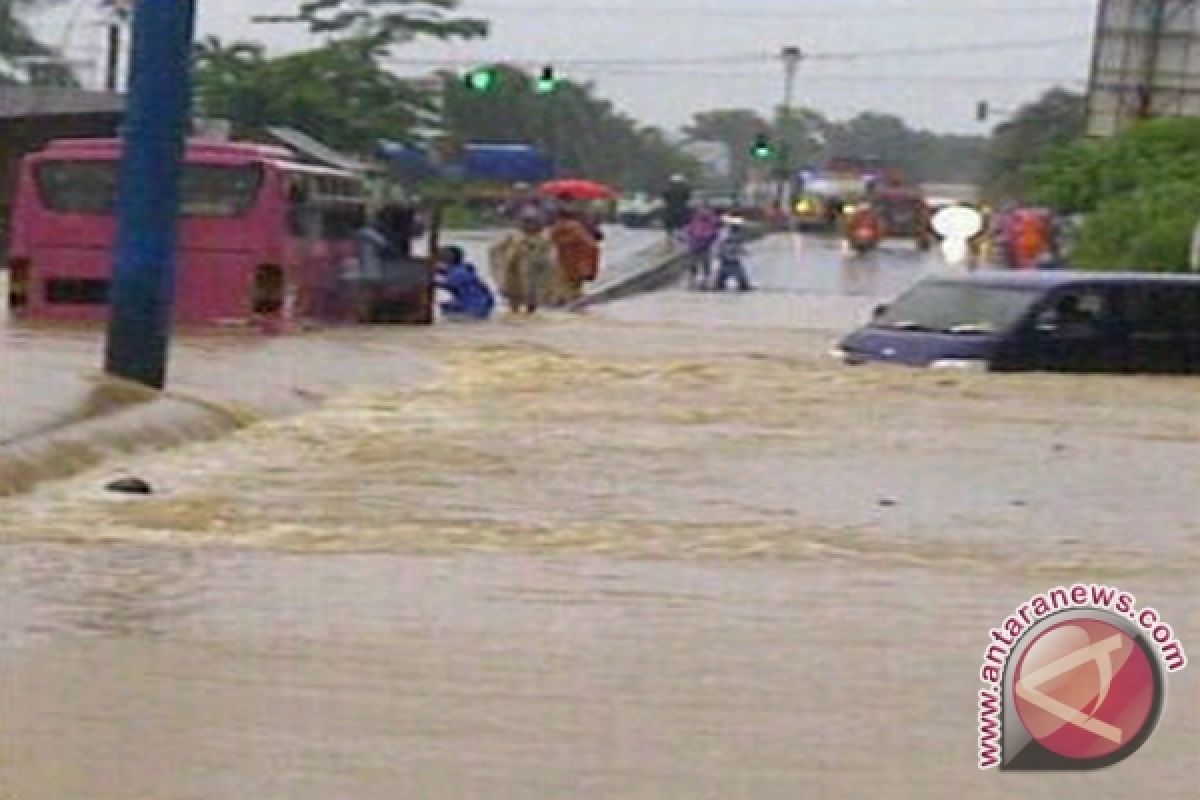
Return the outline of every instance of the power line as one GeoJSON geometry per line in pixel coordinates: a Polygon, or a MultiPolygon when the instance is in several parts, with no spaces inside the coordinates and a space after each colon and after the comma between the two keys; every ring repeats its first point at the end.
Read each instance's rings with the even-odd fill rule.
{"type": "MultiPolygon", "coordinates": [[[[628,58],[557,58],[548,56],[536,62],[518,59],[456,58],[389,58],[389,63],[396,65],[460,68],[464,65],[489,61],[521,67],[536,66],[549,62],[561,67],[648,67],[777,64],[778,53],[762,51],[698,57],[667,58],[663,57],[628,58]]],[[[1055,39],[981,42],[923,47],[883,48],[870,51],[848,52],[804,53],[804,61],[828,61],[863,60],[947,55],[967,53],[982,54],[993,52],[1059,48],[1068,44],[1083,44],[1090,41],[1090,37],[1064,37],[1055,39]]]]}
{"type": "MultiPolygon", "coordinates": [[[[1083,87],[1088,83],[1084,77],[1057,75],[967,75],[959,74],[941,75],[888,72],[868,74],[806,74],[803,81],[807,84],[837,82],[854,83],[896,83],[900,84],[921,83],[940,85],[976,85],[993,84],[997,85],[1039,83],[1078,86],[1083,87]]],[[[686,73],[655,70],[628,71],[603,69],[599,70],[586,70],[580,75],[588,77],[630,78],[667,75],[739,82],[761,79],[765,82],[777,80],[777,76],[766,71],[758,72],[703,71],[686,73]]]]}
{"type": "Polygon", "coordinates": [[[714,6],[646,5],[615,7],[608,5],[545,4],[525,3],[510,5],[491,3],[473,4],[469,10],[491,13],[526,13],[568,15],[582,14],[612,16],[665,16],[710,14],[721,20],[732,18],[761,19],[829,19],[869,21],[897,16],[912,17],[933,17],[995,15],[1034,15],[1061,16],[1091,13],[1091,4],[1056,5],[1005,5],[988,8],[954,6],[950,7],[934,8],[927,5],[882,6],[874,1],[866,11],[832,11],[828,9],[766,9],[718,7],[714,6]]]}
{"type": "Polygon", "coordinates": [[[911,47],[888,49],[879,49],[864,53],[838,53],[816,54],[814,58],[825,59],[864,59],[880,57],[889,58],[946,55],[954,54],[1049,49],[1071,44],[1081,44],[1091,42],[1091,36],[1082,37],[1077,36],[1040,40],[1025,40],[983,43],[967,43],[959,45],[947,45],[923,47],[911,47]]]}

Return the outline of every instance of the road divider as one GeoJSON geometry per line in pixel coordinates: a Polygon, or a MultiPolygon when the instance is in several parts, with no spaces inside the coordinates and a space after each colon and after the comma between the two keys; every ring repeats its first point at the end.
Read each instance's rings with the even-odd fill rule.
{"type": "Polygon", "coordinates": [[[202,400],[170,394],[147,397],[144,393],[130,392],[122,382],[103,380],[92,393],[98,406],[91,411],[65,418],[61,424],[11,438],[0,445],[0,498],[26,492],[43,483],[70,478],[119,456],[171,448],[198,441],[213,440],[253,424],[258,419],[248,412],[202,400]]]}
{"type": "MultiPolygon", "coordinates": [[[[687,271],[691,258],[686,248],[680,245],[672,245],[669,251],[664,245],[660,244],[644,251],[637,258],[643,263],[631,269],[627,269],[608,281],[602,282],[570,306],[568,310],[581,311],[597,306],[660,290],[678,284],[687,271]]],[[[752,243],[766,237],[770,232],[764,228],[747,227],[747,242],[752,243]]]]}

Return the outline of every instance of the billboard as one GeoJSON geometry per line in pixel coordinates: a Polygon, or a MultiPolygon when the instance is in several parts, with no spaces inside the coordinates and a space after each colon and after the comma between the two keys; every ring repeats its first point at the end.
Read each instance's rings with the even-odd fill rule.
{"type": "Polygon", "coordinates": [[[1195,0],[1099,0],[1097,23],[1088,101],[1088,135],[1100,137],[1114,136],[1136,120],[1151,117],[1200,117],[1200,3],[1195,0]]]}

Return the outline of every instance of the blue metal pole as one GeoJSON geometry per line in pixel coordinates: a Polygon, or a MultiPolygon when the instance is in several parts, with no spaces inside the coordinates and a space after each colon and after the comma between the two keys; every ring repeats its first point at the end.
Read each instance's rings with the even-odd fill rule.
{"type": "Polygon", "coordinates": [[[195,0],[139,0],[135,4],[132,59],[119,182],[117,241],[110,298],[111,308],[105,367],[108,374],[159,389],[165,387],[175,281],[175,257],[181,164],[190,123],[191,103],[191,66],[195,19],[195,0]]]}

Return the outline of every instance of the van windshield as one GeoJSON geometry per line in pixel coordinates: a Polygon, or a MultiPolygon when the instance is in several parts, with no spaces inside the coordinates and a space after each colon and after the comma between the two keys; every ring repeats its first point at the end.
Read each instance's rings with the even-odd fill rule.
{"type": "MultiPolygon", "coordinates": [[[[116,161],[76,160],[46,162],[37,168],[36,178],[42,204],[49,211],[73,214],[111,216],[115,214],[119,166],[116,161]]],[[[184,216],[199,217],[238,217],[248,212],[257,200],[263,180],[263,169],[257,165],[223,165],[187,164],[183,170],[181,184],[181,211],[184,216]]]]}
{"type": "Polygon", "coordinates": [[[1037,290],[1020,288],[951,283],[926,283],[918,286],[900,298],[871,324],[876,328],[928,331],[966,335],[1000,333],[1011,329],[1030,311],[1040,295],[1037,290]]]}

